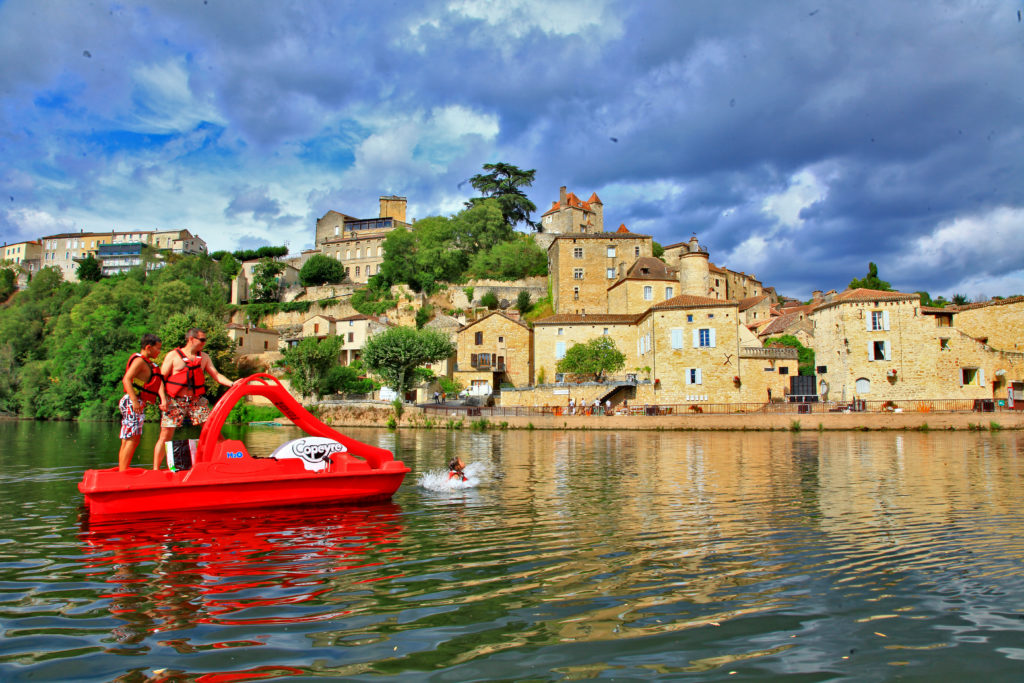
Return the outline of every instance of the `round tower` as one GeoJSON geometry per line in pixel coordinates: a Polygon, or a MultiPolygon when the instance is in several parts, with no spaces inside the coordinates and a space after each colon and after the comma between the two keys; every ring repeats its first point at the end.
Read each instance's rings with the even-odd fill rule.
{"type": "Polygon", "coordinates": [[[709,296],[710,281],[709,262],[709,255],[705,247],[701,246],[698,242],[696,235],[693,235],[688,244],[681,254],[679,277],[682,294],[692,295],[705,297],[709,296]]]}

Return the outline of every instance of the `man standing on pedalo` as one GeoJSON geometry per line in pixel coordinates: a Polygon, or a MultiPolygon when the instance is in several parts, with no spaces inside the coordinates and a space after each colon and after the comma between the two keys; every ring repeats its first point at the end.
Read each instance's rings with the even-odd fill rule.
{"type": "Polygon", "coordinates": [[[208,354],[202,351],[207,338],[206,333],[196,327],[187,331],[184,346],[173,350],[167,354],[161,367],[168,397],[169,409],[163,414],[160,433],[154,452],[154,470],[160,469],[160,458],[166,442],[172,440],[176,428],[182,426],[186,415],[195,427],[204,424],[210,414],[209,403],[205,396],[205,378],[207,374],[220,384],[229,387],[235,384],[216,370],[208,354]]]}

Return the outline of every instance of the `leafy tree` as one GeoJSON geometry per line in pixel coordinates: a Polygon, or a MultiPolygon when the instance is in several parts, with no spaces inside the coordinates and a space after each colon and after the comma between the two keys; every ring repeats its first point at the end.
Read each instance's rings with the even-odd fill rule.
{"type": "Polygon", "coordinates": [[[519,312],[524,315],[530,311],[532,307],[531,299],[529,291],[525,290],[521,290],[517,296],[516,307],[519,312]]]}
{"type": "Polygon", "coordinates": [[[951,303],[955,305],[965,305],[969,303],[969,297],[965,294],[960,294],[958,293],[953,295],[951,303]]]}
{"type": "Polygon", "coordinates": [[[461,382],[457,379],[445,377],[441,377],[438,381],[441,391],[445,393],[447,396],[456,397],[464,388],[461,382]]]}
{"type": "Polygon", "coordinates": [[[433,310],[433,306],[426,304],[416,312],[415,321],[417,329],[422,329],[426,323],[430,321],[433,310]]]}
{"type": "Polygon", "coordinates": [[[566,353],[565,357],[559,360],[556,367],[558,372],[576,375],[593,375],[596,381],[600,381],[605,373],[613,373],[622,369],[625,365],[625,354],[618,350],[613,339],[607,336],[599,336],[585,343],[574,344],[566,353]]]}
{"type": "Polygon", "coordinates": [[[306,287],[340,283],[344,281],[346,277],[344,266],[337,260],[322,254],[314,254],[308,259],[299,272],[299,279],[302,285],[306,287]]]}
{"type": "Polygon", "coordinates": [[[490,249],[501,243],[516,239],[517,234],[511,225],[506,222],[499,201],[492,199],[482,199],[449,219],[451,234],[454,243],[454,247],[471,255],[490,249]]]}
{"type": "Polygon", "coordinates": [[[284,246],[275,247],[269,246],[265,246],[254,250],[237,250],[232,253],[235,258],[242,261],[267,258],[279,258],[287,255],[289,251],[288,247],[284,246]]]}
{"type": "Polygon", "coordinates": [[[482,197],[470,199],[466,206],[472,207],[492,197],[498,201],[503,218],[507,225],[514,226],[523,223],[537,230],[540,226],[532,222],[530,216],[537,208],[527,197],[523,189],[532,185],[535,178],[535,170],[523,170],[511,164],[501,162],[493,164],[483,164],[483,170],[487,172],[475,175],[469,179],[470,184],[481,193],[482,197]]]}
{"type": "Polygon", "coordinates": [[[850,281],[849,288],[852,289],[862,288],[883,291],[892,291],[891,284],[878,278],[878,269],[876,263],[870,262],[867,275],[863,278],[859,279],[855,278],[850,281]]]}
{"type": "Polygon", "coordinates": [[[336,394],[370,393],[374,388],[374,382],[370,379],[362,376],[361,369],[353,365],[345,366],[335,365],[329,369],[322,383],[321,395],[336,394]]]}
{"type": "Polygon", "coordinates": [[[241,262],[231,254],[223,251],[223,257],[219,260],[221,270],[225,279],[229,280],[237,276],[241,269],[241,262]]]}
{"type": "Polygon", "coordinates": [[[493,279],[505,281],[517,280],[532,276],[547,275],[547,254],[527,235],[518,234],[510,241],[498,243],[488,250],[479,252],[472,258],[467,272],[470,277],[482,279],[493,279]]]}
{"type": "Polygon", "coordinates": [[[333,336],[320,340],[314,337],[303,338],[298,344],[283,351],[283,359],[279,362],[286,367],[285,375],[295,389],[303,396],[314,396],[318,401],[328,388],[329,381],[337,381],[337,376],[328,380],[331,369],[338,366],[343,340],[341,336],[333,336]]]}
{"type": "Polygon", "coordinates": [[[412,387],[415,380],[414,370],[418,367],[450,357],[455,353],[455,346],[443,335],[432,330],[419,330],[408,327],[393,327],[368,340],[363,351],[362,359],[367,368],[382,378],[385,384],[402,396],[412,387]]]}
{"type": "Polygon", "coordinates": [[[663,246],[656,241],[652,241],[652,255],[656,258],[662,259],[665,250],[663,246]]]}
{"type": "Polygon", "coordinates": [[[787,346],[797,349],[798,353],[798,375],[815,375],[815,355],[814,350],[803,346],[799,340],[793,335],[783,335],[778,337],[770,337],[764,341],[764,347],[775,346],[787,346]]]}
{"type": "Polygon", "coordinates": [[[252,281],[250,288],[253,301],[257,303],[265,303],[277,301],[280,289],[280,283],[277,276],[285,270],[285,265],[268,257],[261,259],[260,263],[254,267],[252,281]]]}
{"type": "Polygon", "coordinates": [[[102,268],[100,262],[90,254],[80,261],[76,271],[77,276],[80,281],[98,282],[102,277],[102,268]]]}
{"type": "Polygon", "coordinates": [[[4,264],[0,266],[0,302],[5,300],[15,291],[17,283],[17,272],[12,264],[4,264]]]}
{"type": "Polygon", "coordinates": [[[490,290],[482,296],[480,300],[480,304],[487,307],[490,310],[496,310],[500,304],[497,294],[492,290],[490,290]]]}

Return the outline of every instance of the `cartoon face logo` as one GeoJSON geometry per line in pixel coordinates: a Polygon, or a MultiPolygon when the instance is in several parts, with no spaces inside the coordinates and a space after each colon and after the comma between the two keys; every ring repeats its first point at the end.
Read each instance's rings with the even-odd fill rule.
{"type": "Polygon", "coordinates": [[[304,468],[308,471],[320,472],[327,469],[331,454],[343,452],[347,450],[342,444],[334,440],[322,437],[306,437],[285,443],[274,451],[270,457],[276,459],[290,459],[297,458],[302,460],[304,468]]]}

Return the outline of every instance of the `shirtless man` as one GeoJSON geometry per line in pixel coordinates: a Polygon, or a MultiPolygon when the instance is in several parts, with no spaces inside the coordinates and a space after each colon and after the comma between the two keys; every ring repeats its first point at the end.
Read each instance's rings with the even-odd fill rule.
{"type": "Polygon", "coordinates": [[[170,406],[161,419],[161,431],[155,448],[153,469],[158,471],[165,443],[173,439],[175,428],[181,427],[187,414],[192,424],[197,426],[203,424],[209,416],[209,403],[205,396],[205,376],[209,375],[221,385],[230,387],[235,383],[219,373],[214,366],[208,354],[202,351],[207,338],[205,332],[195,327],[186,332],[185,345],[168,352],[160,369],[165,381],[170,406]]]}
{"type": "Polygon", "coordinates": [[[130,355],[122,381],[125,392],[118,405],[122,418],[122,425],[120,433],[121,443],[118,456],[118,471],[125,471],[130,464],[141,437],[144,421],[144,406],[149,403],[159,403],[161,410],[168,410],[168,398],[161,373],[154,361],[160,354],[162,342],[155,334],[147,333],[142,336],[140,352],[130,355]]]}

